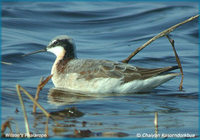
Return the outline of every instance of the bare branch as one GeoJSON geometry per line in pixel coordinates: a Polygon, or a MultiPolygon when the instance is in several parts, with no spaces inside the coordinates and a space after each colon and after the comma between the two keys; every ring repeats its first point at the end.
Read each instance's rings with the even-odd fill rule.
{"type": "Polygon", "coordinates": [[[148,45],[157,39],[164,36],[168,34],[178,27],[197,18],[199,17],[199,15],[195,15],[197,16],[194,16],[186,20],[171,27],[163,31],[157,35],[152,38],[144,44],[138,48],[130,55],[125,59],[121,62],[125,63],[128,63],[133,56],[134,58],[134,56],[148,45]]]}
{"type": "Polygon", "coordinates": [[[172,39],[167,35],[166,36],[171,44],[176,58],[176,60],[178,64],[178,66],[180,70],[182,76],[179,88],[179,90],[182,90],[183,88],[183,80],[184,76],[182,66],[178,55],[175,48],[174,44],[174,40],[172,39]]]}
{"type": "MultiPolygon", "coordinates": [[[[48,76],[44,81],[42,77],[40,80],[40,82],[37,88],[36,94],[35,97],[36,102],[37,102],[39,98],[39,94],[42,89],[52,77],[54,75],[49,75],[51,76],[48,76]]],[[[37,107],[35,103],[33,105],[33,113],[37,112],[36,111],[36,107],[37,107]]]]}

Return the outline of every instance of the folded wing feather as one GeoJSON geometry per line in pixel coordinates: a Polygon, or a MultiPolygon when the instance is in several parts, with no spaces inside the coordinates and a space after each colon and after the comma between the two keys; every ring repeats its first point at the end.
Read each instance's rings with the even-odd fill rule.
{"type": "Polygon", "coordinates": [[[65,72],[68,73],[78,73],[80,79],[83,78],[87,80],[90,80],[96,78],[116,78],[122,80],[123,83],[129,82],[134,80],[138,80],[147,79],[151,77],[153,77],[163,73],[177,68],[178,67],[171,67],[173,66],[162,68],[149,69],[136,67],[131,65],[118,62],[116,62],[104,60],[80,59],[76,59],[71,61],[70,61],[65,69],[65,72]]]}

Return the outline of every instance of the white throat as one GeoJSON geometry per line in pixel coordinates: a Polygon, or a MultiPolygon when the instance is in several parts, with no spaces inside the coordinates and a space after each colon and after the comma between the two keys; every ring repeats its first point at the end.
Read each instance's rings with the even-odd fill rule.
{"type": "Polygon", "coordinates": [[[51,74],[54,74],[56,71],[56,66],[59,61],[62,60],[65,54],[65,52],[64,48],[60,46],[58,46],[51,48],[47,49],[47,51],[52,53],[56,55],[56,59],[53,65],[51,72],[51,74]]]}
{"type": "Polygon", "coordinates": [[[52,52],[54,54],[58,57],[63,57],[65,53],[65,52],[64,48],[60,46],[58,46],[51,48],[47,49],[48,52],[52,52]]]}

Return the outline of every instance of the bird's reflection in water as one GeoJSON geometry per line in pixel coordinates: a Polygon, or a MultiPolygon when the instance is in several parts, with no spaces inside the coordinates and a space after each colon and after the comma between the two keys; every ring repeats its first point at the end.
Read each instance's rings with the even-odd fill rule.
{"type": "Polygon", "coordinates": [[[58,106],[71,104],[86,100],[97,99],[98,99],[102,98],[95,95],[89,95],[82,93],[80,93],[64,89],[60,88],[54,88],[50,89],[50,90],[48,94],[48,102],[51,104],[57,105],[58,106]]]}

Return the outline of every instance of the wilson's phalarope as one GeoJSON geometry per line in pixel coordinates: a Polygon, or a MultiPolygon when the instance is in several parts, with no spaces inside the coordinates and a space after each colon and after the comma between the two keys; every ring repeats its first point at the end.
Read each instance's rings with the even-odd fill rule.
{"type": "Polygon", "coordinates": [[[52,80],[55,86],[59,88],[66,88],[75,91],[87,93],[131,93],[135,92],[148,91],[164,83],[180,74],[178,73],[165,73],[178,68],[177,66],[171,66],[162,68],[150,69],[136,67],[129,64],[104,60],[82,59],[78,59],[76,56],[76,50],[74,42],[71,38],[65,35],[57,37],[53,39],[45,49],[30,53],[25,55],[28,55],[40,52],[51,52],[56,55],[56,59],[53,65],[51,72],[53,75],[52,80]]]}

